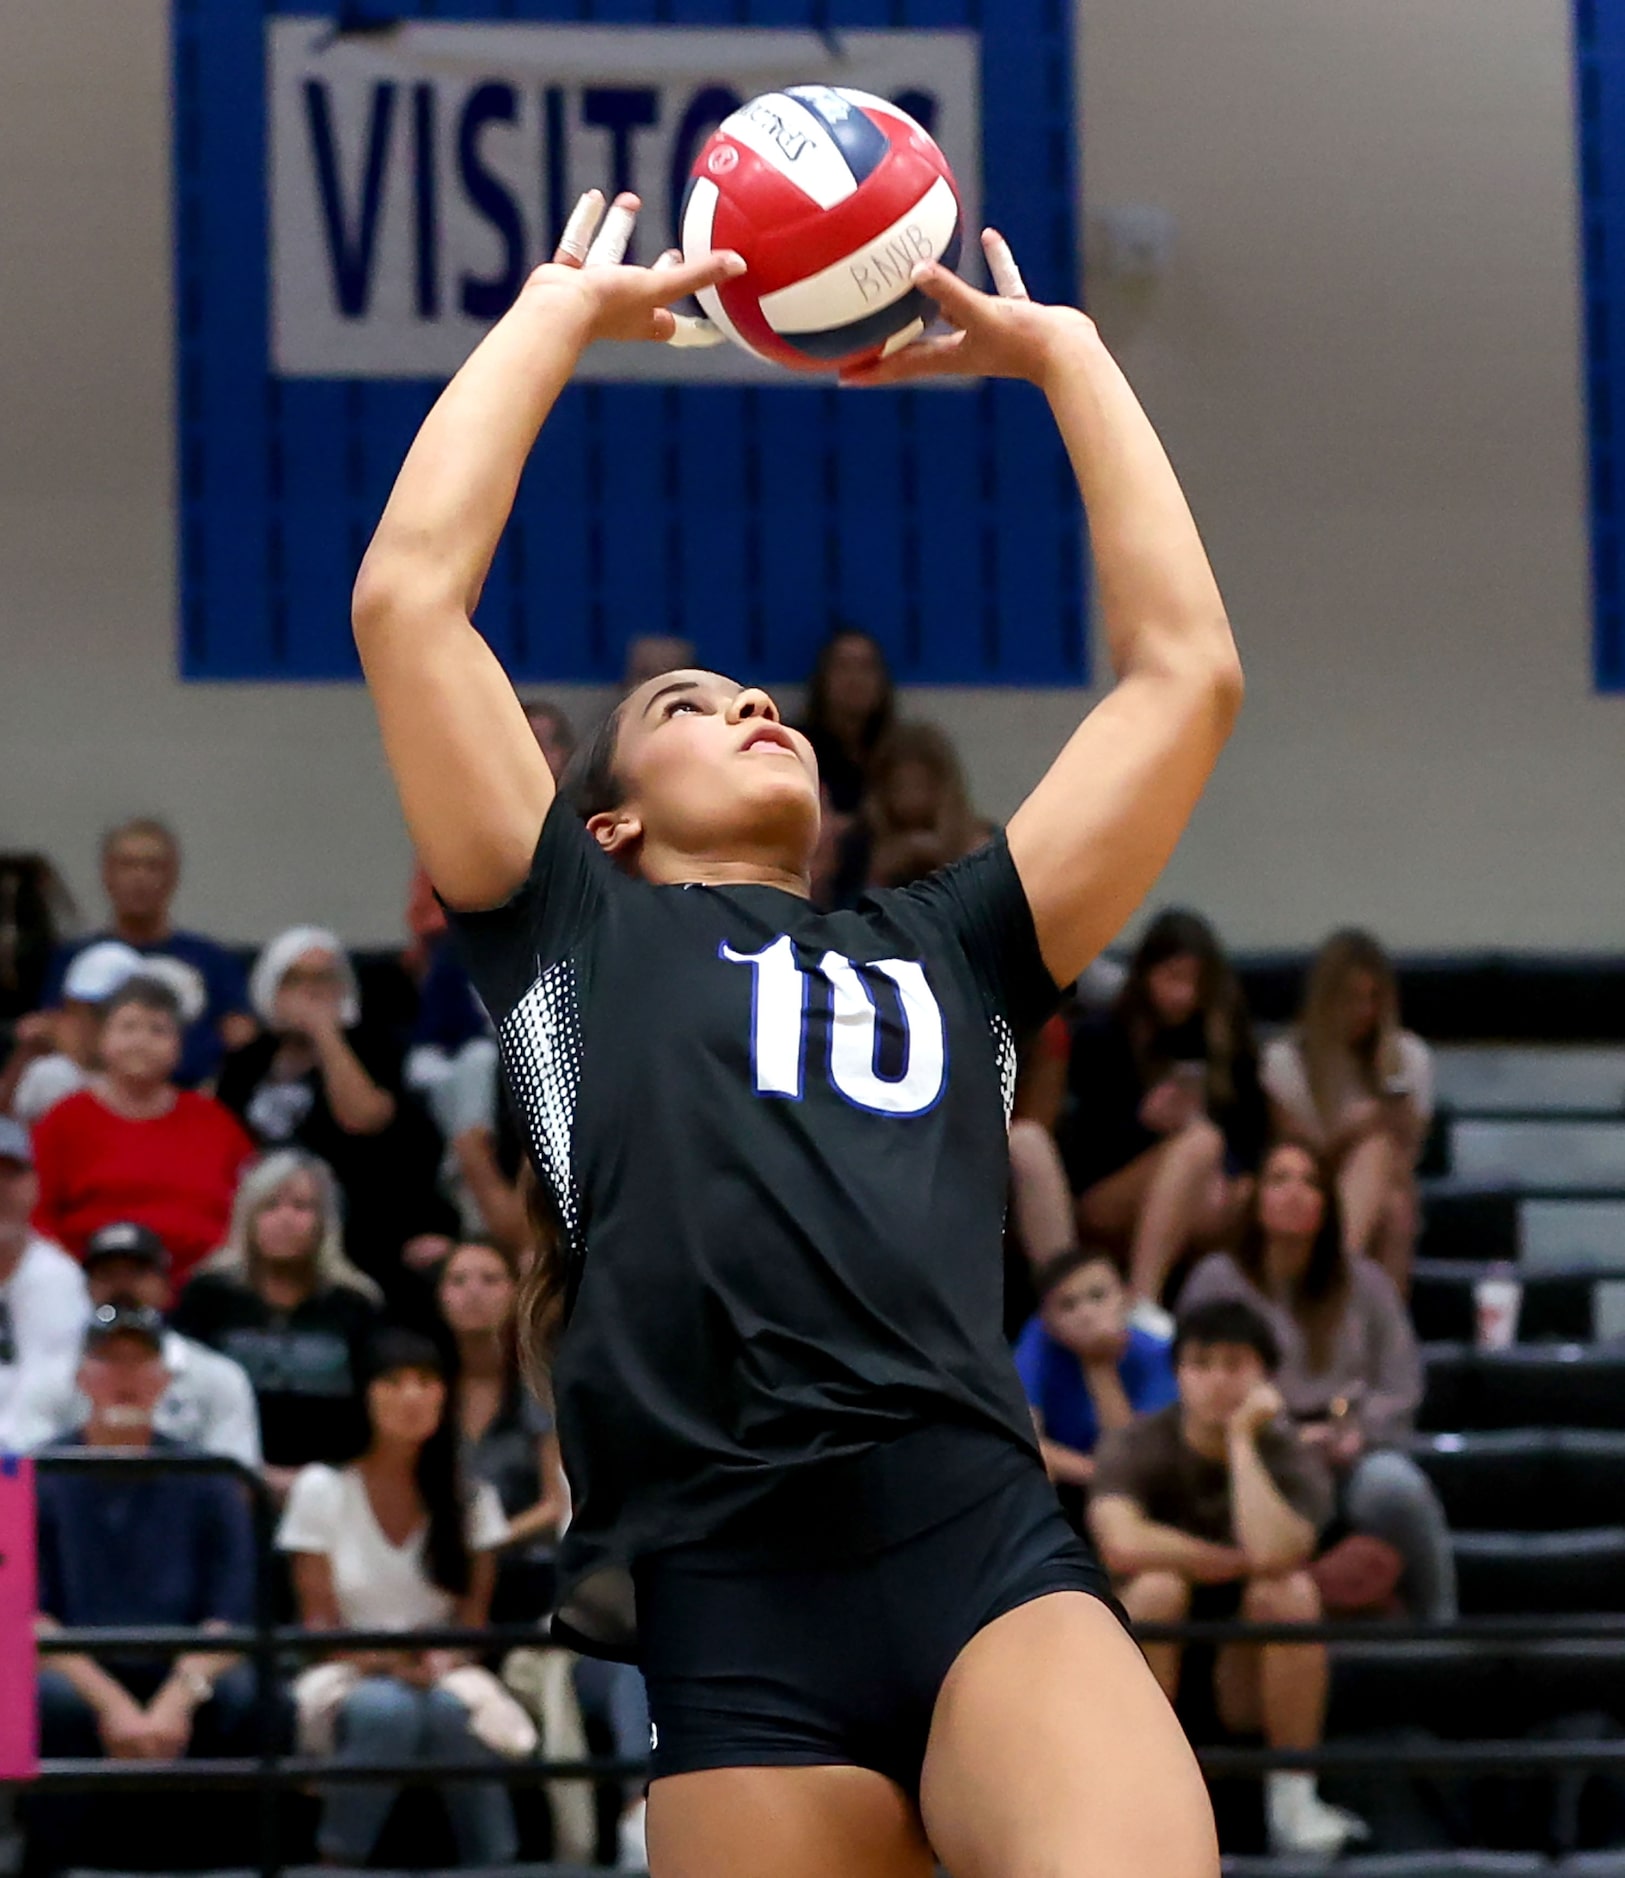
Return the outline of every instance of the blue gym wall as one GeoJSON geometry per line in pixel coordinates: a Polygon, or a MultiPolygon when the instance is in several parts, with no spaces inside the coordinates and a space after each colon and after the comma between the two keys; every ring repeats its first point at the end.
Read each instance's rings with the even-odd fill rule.
{"type": "MultiPolygon", "coordinates": [[[[801,677],[834,619],[874,631],[905,681],[958,685],[1076,685],[1086,678],[1081,531],[1074,482],[1040,397],[1023,385],[859,395],[786,380],[782,386],[575,385],[562,398],[535,453],[477,623],[518,680],[603,683],[617,676],[627,636],[650,630],[693,638],[705,663],[775,682],[801,677]]],[[[344,680],[359,677],[346,617],[350,582],[402,456],[438,387],[425,381],[278,378],[268,353],[264,26],[267,15],[324,10],[275,0],[173,0],[173,45],[181,674],[191,680],[344,680]]],[[[1011,237],[1035,296],[1076,298],[1076,119],[1068,0],[482,0],[400,0],[343,9],[349,24],[423,18],[819,28],[960,27],[981,34],[984,204],[1011,237]]]]}

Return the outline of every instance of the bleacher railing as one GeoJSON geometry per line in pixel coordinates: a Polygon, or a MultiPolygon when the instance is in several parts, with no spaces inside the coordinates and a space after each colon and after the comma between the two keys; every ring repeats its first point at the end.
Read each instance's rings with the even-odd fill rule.
{"type": "MultiPolygon", "coordinates": [[[[255,1757],[142,1762],[101,1759],[43,1759],[34,1786],[52,1792],[214,1788],[255,1791],[259,1798],[258,1869],[263,1878],[277,1878],[283,1870],[278,1796],[289,1789],[384,1780],[404,1782],[480,1780],[532,1786],[565,1779],[603,1781],[642,1778],[648,1771],[644,1757],[534,1758],[457,1763],[336,1762],[285,1751],[280,1744],[286,1712],[282,1686],[283,1662],[351,1650],[398,1649],[408,1635],[413,1648],[462,1648],[485,1654],[516,1647],[555,1648],[534,1624],[402,1631],[311,1629],[277,1624],[273,1565],[276,1506],[261,1476],[225,1457],[85,1451],[39,1454],[33,1462],[38,1473],[215,1473],[238,1479],[252,1501],[256,1540],[255,1622],[249,1627],[223,1629],[82,1627],[53,1630],[36,1640],[41,1656],[131,1651],[174,1656],[199,1649],[240,1654],[252,1663],[256,1677],[260,1751],[255,1757]]],[[[1625,1772],[1625,1740],[1484,1740],[1394,1744],[1337,1740],[1298,1750],[1224,1744],[1199,1746],[1198,1761],[1210,1776],[1259,1776],[1273,1770],[1539,1777],[1568,1772],[1625,1772]]],[[[1330,1619],[1312,1624],[1266,1624],[1232,1620],[1137,1625],[1137,1639],[1191,1644],[1356,1643],[1391,1650],[1449,1643],[1469,1652],[1519,1652],[1550,1643],[1625,1642],[1625,1613],[1466,1617],[1448,1623],[1330,1619]]]]}

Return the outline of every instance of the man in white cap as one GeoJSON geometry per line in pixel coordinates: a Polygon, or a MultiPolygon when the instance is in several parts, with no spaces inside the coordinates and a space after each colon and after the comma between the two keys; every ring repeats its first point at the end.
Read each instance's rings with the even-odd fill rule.
{"type": "MultiPolygon", "coordinates": [[[[257,1470],[262,1460],[258,1407],[250,1380],[239,1363],[165,1324],[161,1355],[170,1380],[154,1411],[153,1428],[170,1441],[230,1458],[257,1470]]],[[[126,1221],[104,1225],[89,1238],[82,1258],[91,1307],[135,1308],[162,1314],[170,1296],[170,1257],[159,1236],[141,1223],[126,1221]]],[[[83,1425],[90,1406],[71,1379],[54,1406],[55,1434],[64,1436],[83,1425]]]]}
{"type": "Polygon", "coordinates": [[[38,1192],[28,1132],[13,1118],[0,1117],[0,1453],[29,1452],[57,1435],[56,1405],[65,1386],[71,1388],[90,1308],[85,1281],[78,1264],[62,1250],[32,1230],[29,1222],[38,1192]]]}

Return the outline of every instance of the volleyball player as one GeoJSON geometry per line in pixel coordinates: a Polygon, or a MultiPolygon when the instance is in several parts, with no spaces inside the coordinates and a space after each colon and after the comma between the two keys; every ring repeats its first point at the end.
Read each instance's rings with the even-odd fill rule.
{"type": "Polygon", "coordinates": [[[988,297],[936,266],[916,274],[954,328],[861,375],[874,384],[941,372],[1029,379],[1047,395],[1082,487],[1116,681],[996,839],[939,875],[825,916],[806,897],[820,814],[815,761],[765,692],[708,670],[672,671],[638,686],[555,788],[508,680],[470,621],[533,440],[590,341],[670,339],[670,301],[742,270],[738,256],[620,266],[637,201],[618,198],[588,252],[603,205],[596,193],[424,421],[356,583],[354,627],[413,841],[456,924],[557,1219],[554,1394],[575,1513],[561,1556],[560,1637],[643,1663],[653,1716],[648,1841],[654,1878],[925,1878],[935,1852],[957,1878],[1184,1878],[1218,1871],[1211,1816],[1195,1761],[1087,1553],[1061,1520],[1000,1326],[1007,1117],[1018,1043],[1136,908],[1178,840],[1237,713],[1242,681],[1223,606],[1176,478],[1132,393],[1082,313],[1029,302],[1002,241],[983,237],[1002,294],[988,297]]]}

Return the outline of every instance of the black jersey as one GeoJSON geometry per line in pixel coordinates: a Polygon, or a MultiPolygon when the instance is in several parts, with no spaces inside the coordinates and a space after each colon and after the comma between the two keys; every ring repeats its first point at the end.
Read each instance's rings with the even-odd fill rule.
{"type": "Polygon", "coordinates": [[[506,906],[453,918],[476,988],[491,1014],[530,1151],[558,1209],[568,1267],[567,1321],[552,1370],[558,1426],[574,1514],[560,1554],[560,1631],[603,1653],[629,1654],[636,1643],[627,1563],[642,1554],[713,1535],[808,1464],[854,1456],[919,1426],[958,1422],[1033,1448],[1031,1419],[1000,1327],[1008,1120],[1020,1036],[1052,1011],[1059,993],[1041,958],[1028,903],[1003,837],[934,877],[828,914],[772,885],[652,885],[621,875],[565,805],[548,812],[528,879],[506,906]]]}

